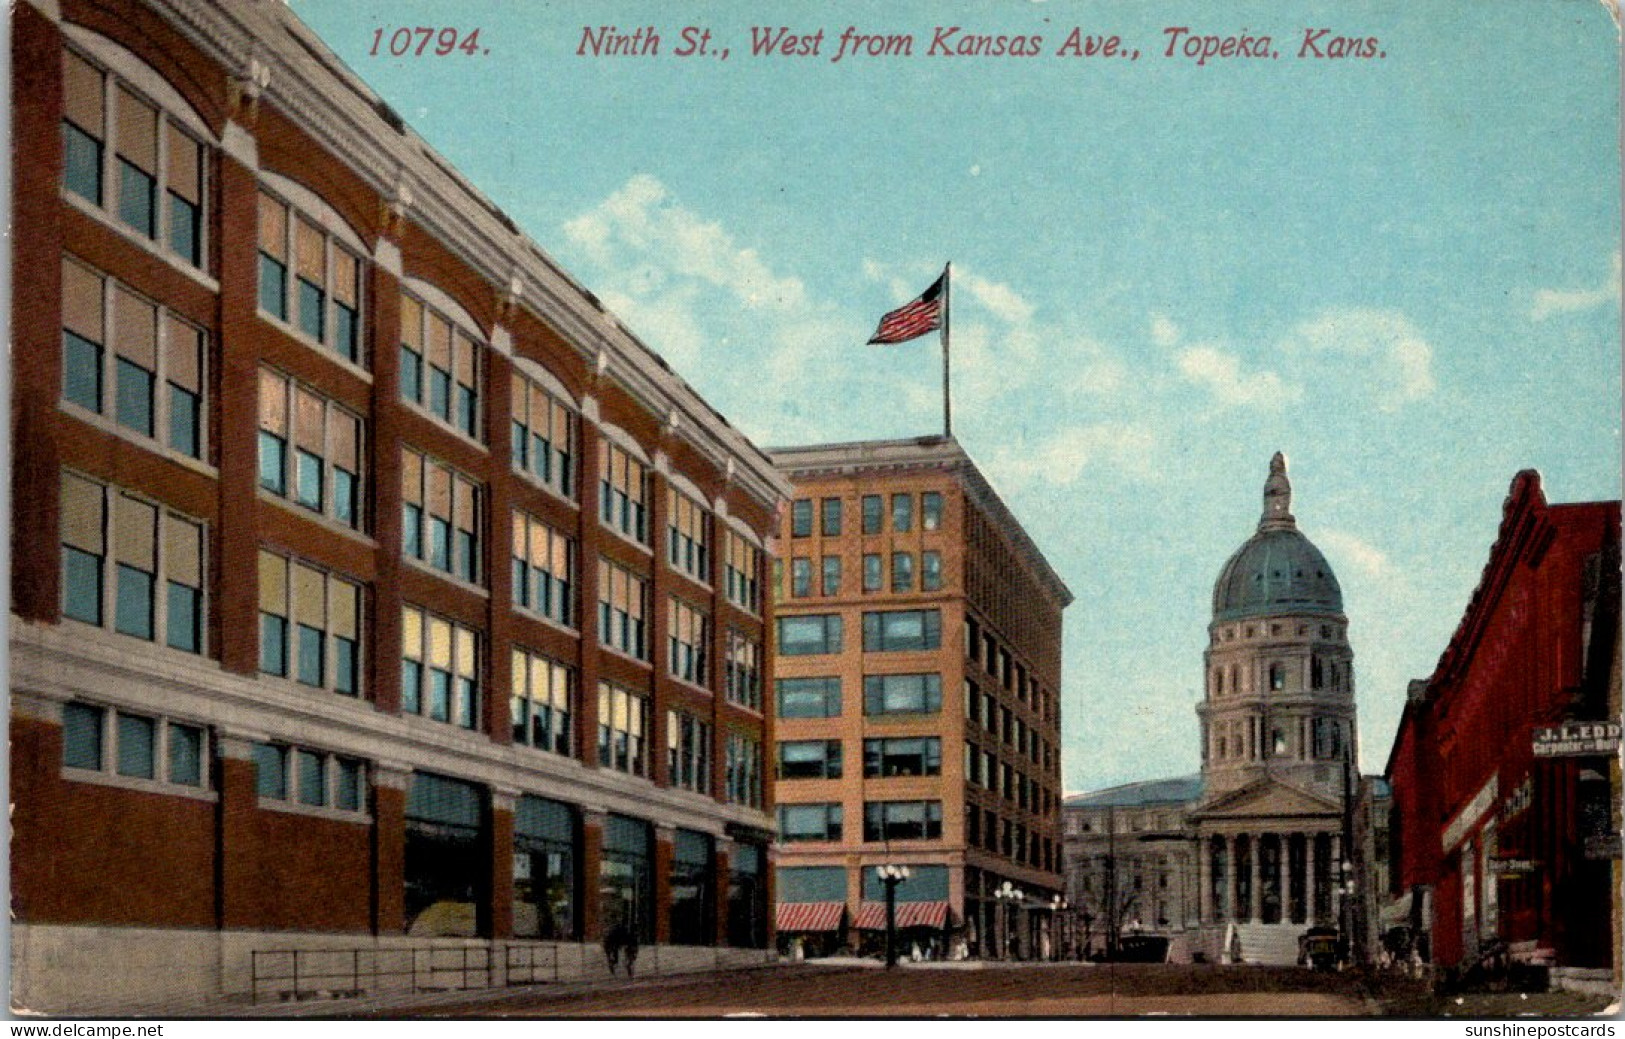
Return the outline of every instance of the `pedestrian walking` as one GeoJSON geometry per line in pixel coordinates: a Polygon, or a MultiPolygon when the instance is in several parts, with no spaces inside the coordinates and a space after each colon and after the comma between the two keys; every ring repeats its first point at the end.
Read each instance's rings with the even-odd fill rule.
{"type": "Polygon", "coordinates": [[[624,950],[627,976],[631,979],[634,975],[634,968],[639,949],[636,926],[629,926],[624,929],[624,950]]]}
{"type": "Polygon", "coordinates": [[[613,976],[616,972],[621,952],[626,943],[628,933],[622,924],[616,924],[607,931],[604,938],[604,949],[610,972],[613,976]]]}

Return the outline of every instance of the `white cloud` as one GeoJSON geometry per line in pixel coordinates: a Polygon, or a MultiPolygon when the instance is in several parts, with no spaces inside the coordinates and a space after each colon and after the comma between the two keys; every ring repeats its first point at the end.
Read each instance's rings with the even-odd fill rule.
{"type": "Polygon", "coordinates": [[[1157,437],[1148,427],[1133,423],[1104,422],[1094,424],[1063,427],[1033,442],[1012,445],[996,453],[989,468],[1000,484],[1016,489],[1038,486],[1068,485],[1077,481],[1090,469],[1103,465],[1131,474],[1145,475],[1149,470],[1149,459],[1157,445],[1157,437]]]}
{"type": "Polygon", "coordinates": [[[1150,335],[1153,342],[1158,346],[1166,348],[1175,345],[1181,337],[1181,328],[1164,314],[1159,313],[1152,315],[1150,326],[1150,335]]]}
{"type": "Polygon", "coordinates": [[[957,276],[951,290],[963,288],[984,308],[1001,320],[1012,325],[1023,325],[1032,321],[1034,309],[1020,294],[1008,285],[991,281],[971,273],[957,276]]]}
{"type": "Polygon", "coordinates": [[[1611,303],[1617,303],[1620,297],[1622,269],[1621,253],[1617,250],[1612,257],[1610,274],[1605,282],[1595,288],[1575,290],[1543,289],[1537,290],[1530,315],[1533,320],[1541,321],[1554,314],[1588,310],[1611,303]]]}
{"type": "Polygon", "coordinates": [[[1175,362],[1185,379],[1207,389],[1218,402],[1228,405],[1272,409],[1296,400],[1302,395],[1299,387],[1284,380],[1272,370],[1243,373],[1239,358],[1211,345],[1200,345],[1181,350],[1175,362]]]}
{"type": "MultiPolygon", "coordinates": [[[[1359,360],[1371,362],[1364,375],[1381,411],[1394,411],[1403,405],[1430,397],[1437,386],[1431,369],[1433,350],[1421,333],[1407,317],[1395,311],[1369,308],[1330,310],[1293,328],[1283,348],[1289,351],[1298,350],[1339,360],[1359,360]]],[[[1362,373],[1344,365],[1339,370],[1343,385],[1356,385],[1362,373]]]]}
{"type": "Polygon", "coordinates": [[[651,175],[637,174],[593,211],[564,224],[564,233],[601,266],[615,262],[618,253],[629,253],[638,258],[662,257],[670,270],[691,276],[727,292],[747,308],[792,309],[806,304],[804,284],[796,277],[775,275],[754,249],[742,246],[719,223],[707,221],[674,201],[663,184],[651,175]]]}
{"type": "Polygon", "coordinates": [[[1341,564],[1350,564],[1358,574],[1370,579],[1387,580],[1397,576],[1397,572],[1390,559],[1384,551],[1356,535],[1338,529],[1322,529],[1315,532],[1315,541],[1329,550],[1328,554],[1333,557],[1334,569],[1342,569],[1341,564]]]}

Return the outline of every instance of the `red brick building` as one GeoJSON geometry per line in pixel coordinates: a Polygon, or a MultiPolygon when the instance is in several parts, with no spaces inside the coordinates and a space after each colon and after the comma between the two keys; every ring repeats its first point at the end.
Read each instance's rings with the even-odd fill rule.
{"type": "Polygon", "coordinates": [[[1536,473],[1526,470],[1513,479],[1497,540],[1461,623],[1430,679],[1412,683],[1386,772],[1393,792],[1388,923],[1406,922],[1426,936],[1432,961],[1463,971],[1503,948],[1512,959],[1551,966],[1559,984],[1617,987],[1619,628],[1619,502],[1548,505],[1536,473]],[[1574,739],[1561,748],[1550,737],[1567,724],[1574,739]]]}
{"type": "Polygon", "coordinates": [[[254,951],[457,947],[496,980],[512,965],[600,963],[592,942],[619,922],[661,947],[769,946],[770,726],[761,691],[770,663],[765,617],[766,546],[788,486],[764,457],[444,161],[279,2],[29,0],[12,11],[13,255],[11,762],[14,991],[21,1006],[82,1006],[85,999],[178,998],[248,991],[254,951]]]}

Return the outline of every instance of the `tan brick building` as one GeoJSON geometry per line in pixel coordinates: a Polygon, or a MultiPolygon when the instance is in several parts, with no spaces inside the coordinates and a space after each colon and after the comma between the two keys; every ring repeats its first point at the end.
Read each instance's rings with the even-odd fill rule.
{"type": "Polygon", "coordinates": [[[281,4],[234,0],[29,0],[11,10],[13,264],[11,694],[13,993],[19,1005],[44,1008],[301,989],[394,987],[448,962],[496,985],[510,972],[603,971],[597,938],[622,923],[672,962],[719,963],[718,948],[769,944],[770,720],[760,700],[768,658],[765,546],[787,486],[768,460],[445,162],[281,4]],[[293,952],[343,951],[293,979],[293,952]],[[309,979],[354,964],[361,979],[309,979]]]}
{"type": "Polygon", "coordinates": [[[912,876],[896,889],[908,939],[952,953],[961,942],[975,955],[1032,957],[1057,948],[1051,933],[1052,900],[1061,890],[1059,835],[1062,613],[1072,595],[957,442],[946,437],[785,448],[769,452],[796,491],[780,523],[775,579],[777,740],[773,757],[779,825],[777,868],[781,938],[796,934],[826,950],[849,940],[872,946],[884,924],[882,888],[874,871],[883,864],[908,865],[912,876]],[[994,897],[1008,882],[1023,898],[994,897]]]}

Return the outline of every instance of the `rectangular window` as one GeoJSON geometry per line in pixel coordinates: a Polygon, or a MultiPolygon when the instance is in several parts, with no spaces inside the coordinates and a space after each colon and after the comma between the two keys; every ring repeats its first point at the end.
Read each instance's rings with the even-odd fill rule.
{"type": "Polygon", "coordinates": [[[316,223],[292,209],[288,204],[262,190],[259,196],[259,304],[261,311],[295,328],[307,338],[352,364],[361,364],[360,294],[362,259],[316,223]]]}
{"type": "Polygon", "coordinates": [[[672,567],[705,584],[710,584],[710,552],[711,546],[709,518],[703,506],[672,488],[668,493],[668,559],[672,567]]]}
{"type": "Polygon", "coordinates": [[[110,204],[104,192],[105,156],[109,115],[115,128],[113,156],[117,219],[130,230],[194,267],[203,267],[202,237],[205,164],[202,145],[180,129],[174,118],[77,54],[64,51],[64,185],[69,191],[99,209],[110,204]],[[160,140],[168,159],[160,164],[160,140]]]}
{"type": "Polygon", "coordinates": [[[124,493],[64,471],[62,475],[63,615],[102,627],[110,615],[114,631],[189,652],[201,652],[202,578],[203,537],[201,524],[124,493]]]}
{"type": "Polygon", "coordinates": [[[797,538],[809,537],[812,533],[813,521],[813,503],[811,499],[797,499],[792,502],[792,518],[791,529],[792,537],[797,538]]]}
{"type": "Polygon", "coordinates": [[[935,591],[942,589],[942,568],[940,552],[932,550],[921,552],[921,590],[926,591],[935,591]]]}
{"type": "Polygon", "coordinates": [[[728,530],[725,534],[727,555],[725,562],[725,594],[730,602],[751,613],[759,613],[761,607],[760,584],[760,574],[762,554],[760,549],[738,533],[728,530]]]}
{"type": "Polygon", "coordinates": [[[937,839],[941,837],[941,801],[883,801],[865,803],[864,842],[877,842],[897,840],[937,839]]]}
{"type": "Polygon", "coordinates": [[[511,710],[513,742],[566,756],[571,756],[576,681],[574,672],[566,666],[543,656],[515,649],[512,656],[512,687],[511,710]]]}
{"type": "Polygon", "coordinates": [[[812,593],[812,564],[810,559],[806,557],[796,557],[791,560],[791,597],[809,597],[812,593]]]}
{"type": "Polygon", "coordinates": [[[826,498],[821,500],[821,536],[830,537],[839,536],[842,531],[842,500],[838,498],[826,498]]]}
{"type": "Polygon", "coordinates": [[[734,629],[728,630],[725,660],[725,694],[729,702],[735,703],[754,711],[761,710],[761,648],[757,641],[734,629]]]}
{"type": "Polygon", "coordinates": [[[762,807],[762,762],[761,743],[737,732],[728,732],[725,739],[724,792],[726,802],[753,807],[762,807]]]}
{"type": "Polygon", "coordinates": [[[901,552],[893,552],[892,557],[892,592],[897,593],[909,592],[913,590],[913,568],[914,558],[911,553],[901,552]]]}
{"type": "Polygon", "coordinates": [[[411,606],[403,609],[403,671],[402,707],[404,712],[423,715],[431,719],[469,729],[479,727],[478,654],[479,634],[474,631],[411,606]]]}
{"type": "Polygon", "coordinates": [[[650,725],[649,702],[644,696],[605,682],[599,682],[598,759],[600,766],[639,776],[648,775],[647,742],[650,725]]]}
{"type": "Polygon", "coordinates": [[[940,492],[923,492],[921,496],[921,526],[924,531],[933,531],[941,529],[943,498],[940,492]]]}
{"type": "Polygon", "coordinates": [[[364,808],[365,786],[362,762],[317,750],[279,744],[257,743],[254,747],[254,758],[257,768],[257,794],[258,798],[314,807],[360,812],[364,808]]]}
{"type": "Polygon", "coordinates": [[[63,706],[63,765],[68,768],[111,773],[122,777],[195,787],[203,787],[204,730],[198,726],[82,703],[68,703],[63,706]]]}
{"type": "Polygon", "coordinates": [[[863,591],[868,592],[877,592],[883,589],[883,557],[877,553],[863,555],[863,591]]]}
{"type": "Polygon", "coordinates": [[[259,579],[261,627],[261,670],[268,674],[294,678],[302,684],[354,696],[360,689],[361,604],[362,594],[360,585],[319,569],[264,551],[259,554],[259,579]]]}
{"type": "Polygon", "coordinates": [[[607,439],[600,439],[599,446],[600,485],[600,518],[605,525],[640,544],[648,544],[647,513],[646,505],[648,480],[644,464],[620,446],[612,443],[607,439]]]}
{"type": "Polygon", "coordinates": [[[259,483],[264,490],[357,529],[361,526],[360,504],[361,498],[362,418],[274,370],[262,368],[259,373],[259,483]]]}
{"type": "Polygon", "coordinates": [[[866,652],[935,650],[940,647],[940,610],[927,610],[875,612],[864,613],[863,647],[866,652]]]}
{"type": "Polygon", "coordinates": [[[563,534],[537,519],[521,512],[514,512],[512,516],[513,530],[513,570],[512,593],[515,605],[526,611],[567,626],[574,626],[575,544],[563,534]]]}
{"type": "Polygon", "coordinates": [[[840,653],[842,649],[842,620],[839,614],[778,617],[778,639],[777,648],[780,655],[791,656],[840,653]]]}
{"type": "Polygon", "coordinates": [[[777,709],[779,718],[823,718],[840,716],[842,709],[842,699],[840,679],[836,677],[780,678],[776,682],[777,709]]]}
{"type": "Polygon", "coordinates": [[[941,747],[939,737],[906,737],[900,738],[866,739],[864,743],[864,776],[870,778],[881,778],[905,776],[935,776],[941,773],[941,747]]]}
{"type": "Polygon", "coordinates": [[[703,687],[708,681],[708,659],[710,647],[710,618],[699,610],[675,597],[668,600],[668,671],[674,677],[703,687]]]}
{"type": "Polygon", "coordinates": [[[576,415],[550,390],[516,372],[511,383],[512,457],[513,467],[567,498],[575,498],[576,415]]]}
{"type": "Polygon", "coordinates": [[[892,522],[894,533],[904,533],[912,531],[913,499],[912,494],[894,494],[891,501],[892,507],[892,522]]]}
{"type": "Polygon", "coordinates": [[[835,596],[840,593],[842,561],[840,556],[823,556],[821,563],[821,594],[825,596],[835,596]]]}
{"type": "Polygon", "coordinates": [[[62,266],[63,359],[63,399],[188,457],[202,458],[201,416],[205,353],[203,332],[81,264],[64,258],[62,266]]]}
{"type": "Polygon", "coordinates": [[[777,810],[778,833],[781,840],[787,843],[809,841],[840,841],[842,837],[842,807],[840,803],[821,803],[817,804],[780,804],[777,810]]]}
{"type": "Polygon", "coordinates": [[[882,495],[864,495],[861,500],[862,518],[862,534],[867,535],[875,535],[882,532],[884,519],[884,503],[882,495]]]}
{"type": "Polygon", "coordinates": [[[864,710],[866,715],[913,714],[937,714],[941,708],[941,674],[927,673],[923,674],[869,675],[864,676],[864,710]]]}
{"type": "Polygon", "coordinates": [[[599,588],[598,604],[599,638],[602,644],[641,660],[650,660],[647,634],[648,586],[645,580],[601,557],[598,566],[599,588]]]}
{"type": "Polygon", "coordinates": [[[469,583],[481,581],[479,539],[481,490],[477,484],[440,462],[407,448],[403,448],[403,541],[406,554],[469,583]]]}
{"type": "Polygon", "coordinates": [[[709,795],[711,789],[711,747],[712,731],[710,725],[685,712],[667,711],[667,757],[669,785],[709,795]]]}
{"type": "Polygon", "coordinates": [[[157,727],[152,718],[119,712],[117,716],[117,773],[124,776],[149,779],[155,778],[156,764],[155,756],[157,727]]]}
{"type": "Polygon", "coordinates": [[[779,779],[839,779],[842,774],[842,743],[838,740],[807,740],[803,741],[781,741],[778,745],[778,758],[777,775],[779,779]]]}
{"type": "Polygon", "coordinates": [[[411,366],[415,377],[401,379],[402,398],[440,422],[473,439],[479,440],[479,399],[481,344],[440,311],[404,292],[401,301],[403,368],[411,366]]]}

